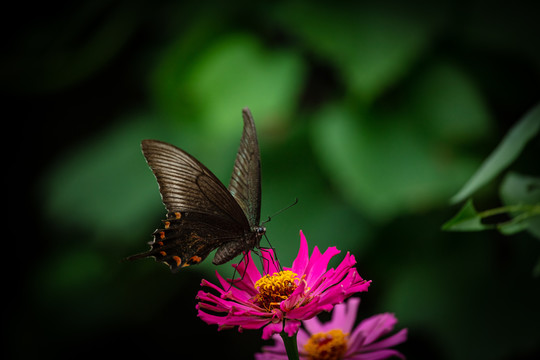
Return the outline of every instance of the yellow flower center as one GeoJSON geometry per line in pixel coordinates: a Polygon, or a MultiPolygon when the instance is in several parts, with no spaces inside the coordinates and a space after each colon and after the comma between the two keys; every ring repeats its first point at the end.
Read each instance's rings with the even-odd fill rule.
{"type": "Polygon", "coordinates": [[[255,298],[255,301],[262,307],[271,312],[274,309],[279,308],[281,301],[286,300],[293,292],[298,287],[297,283],[299,279],[297,274],[289,270],[274,273],[273,275],[267,274],[255,283],[255,287],[259,292],[255,298]]]}
{"type": "Polygon", "coordinates": [[[309,360],[338,360],[343,358],[347,349],[347,340],[348,334],[344,333],[339,329],[335,329],[327,332],[324,332],[313,334],[304,346],[305,351],[307,352],[307,356],[309,360]]]}

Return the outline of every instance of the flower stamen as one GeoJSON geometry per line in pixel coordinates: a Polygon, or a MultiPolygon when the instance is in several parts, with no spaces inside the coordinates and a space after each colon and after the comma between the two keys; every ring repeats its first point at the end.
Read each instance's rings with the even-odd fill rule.
{"type": "Polygon", "coordinates": [[[299,279],[297,274],[289,270],[285,270],[272,274],[268,274],[260,278],[253,286],[260,292],[255,297],[255,302],[265,309],[270,312],[274,309],[279,308],[281,302],[287,299],[294,291],[297,288],[299,279]]]}
{"type": "Polygon", "coordinates": [[[327,332],[322,332],[313,334],[304,346],[305,351],[307,352],[307,356],[309,360],[337,360],[342,359],[346,352],[347,348],[347,340],[348,334],[339,329],[335,329],[327,332]]]}

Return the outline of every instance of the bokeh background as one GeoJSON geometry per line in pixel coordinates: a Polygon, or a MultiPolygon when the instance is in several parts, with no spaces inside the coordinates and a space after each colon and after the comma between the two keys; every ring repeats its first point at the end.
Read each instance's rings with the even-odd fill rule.
{"type": "MultiPolygon", "coordinates": [[[[538,359],[540,355],[540,277],[533,272],[540,253],[540,242],[527,232],[507,237],[496,232],[452,233],[440,229],[461,207],[448,202],[509,130],[540,98],[540,8],[537,2],[510,1],[293,1],[255,2],[113,0],[68,2],[27,2],[5,6],[0,74],[4,116],[4,190],[7,195],[8,233],[4,244],[3,351],[9,358],[81,358],[89,356],[199,358],[228,357],[248,360],[264,344],[258,331],[217,331],[196,318],[195,297],[201,278],[213,279],[216,268],[209,260],[173,276],[166,267],[153,261],[122,262],[126,256],[146,250],[150,235],[165,215],[155,180],[140,151],[140,141],[150,137],[174,143],[200,159],[227,185],[242,130],[241,108],[249,105],[257,125],[263,166],[263,219],[299,199],[298,204],[268,222],[268,236],[284,264],[289,264],[297,252],[300,228],[314,247],[336,246],[357,256],[359,273],[374,283],[363,296],[358,320],[380,312],[395,312],[401,328],[409,328],[409,341],[398,348],[410,359],[538,359]]],[[[512,170],[539,176],[537,137],[512,166],[512,170]]],[[[474,195],[478,209],[499,206],[498,178],[474,195]]],[[[232,275],[230,264],[217,269],[232,275]]]]}

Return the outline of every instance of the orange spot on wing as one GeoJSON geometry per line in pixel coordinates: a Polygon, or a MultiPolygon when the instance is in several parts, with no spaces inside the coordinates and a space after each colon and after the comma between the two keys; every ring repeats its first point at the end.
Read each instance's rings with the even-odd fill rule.
{"type": "Polygon", "coordinates": [[[201,262],[202,258],[198,256],[192,256],[190,259],[190,261],[196,264],[200,262],[201,262]]]}
{"type": "Polygon", "coordinates": [[[164,225],[165,223],[165,229],[169,229],[170,225],[170,222],[169,221],[165,221],[164,225]]]}
{"type": "Polygon", "coordinates": [[[159,246],[163,246],[164,245],[162,241],[158,241],[157,243],[159,246]]]}
{"type": "Polygon", "coordinates": [[[179,212],[175,212],[174,214],[176,219],[180,219],[181,217],[181,213],[179,212]]]}
{"type": "Polygon", "coordinates": [[[166,256],[168,254],[164,251],[160,251],[159,253],[163,256],[166,256]]]}
{"type": "Polygon", "coordinates": [[[177,266],[180,266],[181,262],[181,261],[180,257],[176,256],[173,256],[172,259],[176,261],[177,266]]]}
{"type": "Polygon", "coordinates": [[[166,232],[162,231],[158,234],[160,235],[160,239],[163,239],[161,240],[165,239],[165,233],[166,232]]]}

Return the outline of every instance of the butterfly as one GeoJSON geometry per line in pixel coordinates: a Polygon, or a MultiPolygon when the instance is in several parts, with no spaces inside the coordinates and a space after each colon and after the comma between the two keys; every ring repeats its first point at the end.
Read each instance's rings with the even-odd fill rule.
{"type": "Polygon", "coordinates": [[[172,272],[176,272],[181,268],[199,263],[205,259],[213,250],[217,249],[212,262],[216,265],[224,264],[242,253],[255,248],[260,248],[260,240],[266,231],[265,227],[260,225],[261,195],[261,182],[260,155],[255,125],[249,107],[242,110],[244,127],[228,189],[224,186],[216,176],[195,158],[183,150],[164,142],[156,140],[144,140],[141,144],[143,154],[157,180],[162,199],[167,211],[167,216],[163,223],[163,227],[154,231],[149,251],[128,257],[128,260],[150,257],[169,266],[172,272]]]}

